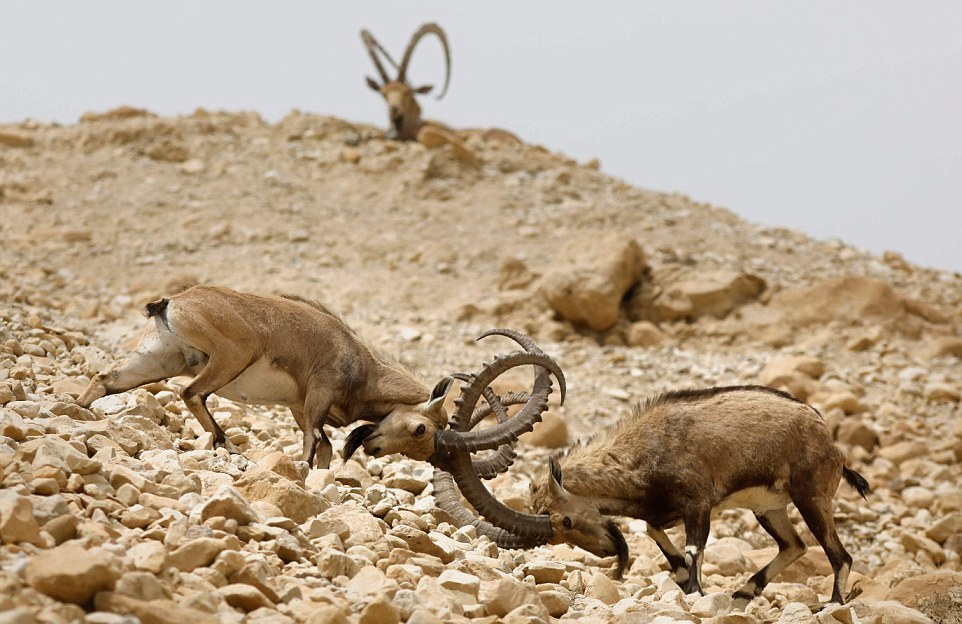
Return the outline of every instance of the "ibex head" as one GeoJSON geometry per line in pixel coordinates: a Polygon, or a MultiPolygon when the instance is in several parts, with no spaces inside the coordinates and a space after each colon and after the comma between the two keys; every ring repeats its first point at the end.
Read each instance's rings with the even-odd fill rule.
{"type": "Polygon", "coordinates": [[[388,105],[388,113],[391,126],[388,137],[403,140],[416,140],[422,123],[420,115],[421,111],[415,98],[415,94],[426,94],[433,90],[433,84],[414,87],[408,83],[407,72],[414,49],[421,38],[430,33],[434,34],[440,39],[443,49],[446,65],[444,86],[438,100],[446,93],[450,77],[450,53],[445,33],[436,23],[426,23],[410,39],[399,66],[368,30],[361,30],[361,37],[380,77],[381,82],[366,76],[367,86],[383,95],[388,105]],[[391,80],[380,61],[379,54],[398,70],[397,78],[391,80]]]}
{"type": "Polygon", "coordinates": [[[564,397],[564,377],[559,366],[527,337],[511,330],[496,329],[483,333],[479,339],[492,335],[505,335],[523,344],[527,350],[497,357],[476,375],[459,374],[455,376],[464,382],[460,397],[455,401],[456,411],[447,430],[448,419],[442,403],[453,382],[450,376],[438,384],[419,414],[397,409],[375,424],[359,426],[349,434],[343,450],[345,461],[362,445],[367,454],[376,457],[394,453],[402,453],[412,458],[444,464],[449,454],[463,451],[469,453],[497,449],[498,453],[493,457],[477,463],[473,469],[480,467],[482,475],[499,466],[502,472],[514,457],[511,448],[521,434],[531,430],[547,406],[547,398],[551,390],[551,375],[558,377],[564,397]],[[492,391],[489,384],[509,369],[533,364],[537,372],[532,393],[509,394],[504,400],[492,391]],[[480,431],[471,431],[483,418],[493,412],[498,418],[500,424],[480,431]],[[524,403],[524,407],[512,417],[508,418],[505,403],[509,405],[524,403]],[[488,403],[484,408],[474,409],[482,395],[488,403]]]}
{"type": "Polygon", "coordinates": [[[541,478],[532,484],[532,507],[536,513],[549,516],[552,532],[549,544],[569,543],[601,557],[614,556],[618,558],[616,574],[619,578],[627,564],[629,552],[627,544],[621,532],[612,519],[601,514],[589,498],[577,495],[567,491],[564,487],[562,470],[556,458],[552,457],[541,478]]]}
{"type": "Polygon", "coordinates": [[[344,447],[343,454],[346,461],[363,443],[366,454],[376,457],[397,453],[401,453],[414,459],[425,460],[434,453],[436,433],[448,425],[448,415],[443,405],[445,399],[453,384],[454,378],[446,377],[437,384],[426,402],[418,406],[399,405],[391,413],[378,423],[362,425],[354,429],[348,436],[344,447]]]}

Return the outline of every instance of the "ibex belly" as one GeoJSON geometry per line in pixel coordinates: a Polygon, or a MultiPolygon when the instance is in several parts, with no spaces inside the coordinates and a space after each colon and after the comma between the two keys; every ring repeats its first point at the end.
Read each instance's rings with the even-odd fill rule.
{"type": "Polygon", "coordinates": [[[783,490],[760,486],[747,488],[734,492],[714,506],[713,510],[736,509],[747,509],[758,513],[784,508],[791,500],[789,495],[783,490]]]}
{"type": "Polygon", "coordinates": [[[280,405],[289,406],[303,404],[303,397],[299,388],[293,377],[286,372],[271,365],[269,358],[261,357],[230,383],[217,390],[216,394],[230,400],[248,404],[280,405]]]}

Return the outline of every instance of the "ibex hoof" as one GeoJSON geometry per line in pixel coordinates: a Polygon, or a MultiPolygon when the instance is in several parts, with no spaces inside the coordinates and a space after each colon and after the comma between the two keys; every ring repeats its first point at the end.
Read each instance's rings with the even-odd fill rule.
{"type": "Polygon", "coordinates": [[[228,439],[226,438],[221,441],[215,441],[214,446],[216,448],[224,448],[229,454],[242,455],[241,451],[228,439]]]}

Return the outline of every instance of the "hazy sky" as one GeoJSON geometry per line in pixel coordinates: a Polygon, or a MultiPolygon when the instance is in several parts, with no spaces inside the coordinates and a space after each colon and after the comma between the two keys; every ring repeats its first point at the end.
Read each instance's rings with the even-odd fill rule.
{"type": "MultiPolygon", "coordinates": [[[[37,2],[0,0],[0,122],[31,118],[72,123],[83,113],[128,104],[166,115],[188,113],[198,107],[233,110],[254,109],[273,122],[293,108],[387,126],[384,104],[364,83],[363,76],[374,73],[357,33],[365,26],[398,58],[411,33],[424,21],[438,21],[449,34],[453,64],[451,88],[444,100],[424,99],[425,114],[457,126],[502,126],[526,139],[581,160],[599,157],[604,171],[647,189],[679,192],[730,209],[754,222],[800,229],[820,238],[835,237],[876,252],[893,248],[919,264],[962,270],[962,2],[640,2],[262,2],[37,2]]],[[[414,81],[441,84],[442,66],[438,43],[427,38],[415,55],[410,74],[414,81]]]]}

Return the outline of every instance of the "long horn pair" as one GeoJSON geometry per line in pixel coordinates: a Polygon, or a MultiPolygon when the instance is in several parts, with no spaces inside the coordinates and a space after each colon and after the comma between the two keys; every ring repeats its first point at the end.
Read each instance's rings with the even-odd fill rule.
{"type": "Polygon", "coordinates": [[[397,80],[402,83],[406,82],[406,75],[407,69],[415,48],[420,39],[429,34],[435,34],[439,39],[442,45],[446,64],[445,73],[445,80],[443,88],[437,99],[441,99],[447,91],[450,78],[451,61],[450,60],[450,52],[447,39],[443,30],[435,23],[426,23],[419,28],[414,34],[408,44],[401,61],[398,71],[398,76],[397,80]]]}
{"type": "Polygon", "coordinates": [[[507,329],[493,329],[482,334],[479,339],[492,335],[502,335],[517,341],[525,350],[497,358],[477,375],[461,376],[467,383],[462,389],[449,430],[437,433],[437,451],[431,460],[436,467],[450,473],[449,477],[436,469],[434,478],[435,495],[438,505],[460,524],[472,524],[481,533],[507,548],[526,547],[545,543],[552,535],[549,518],[514,511],[501,503],[481,484],[481,468],[506,469],[513,459],[513,445],[519,435],[532,429],[547,406],[547,399],[552,389],[551,375],[558,379],[563,403],[566,386],[561,368],[527,336],[507,329]],[[535,365],[535,380],[532,392],[506,396],[503,401],[488,387],[492,381],[507,370],[522,365],[535,365]],[[490,410],[498,416],[499,424],[479,432],[471,431],[490,410]],[[485,464],[471,459],[471,452],[497,447],[500,451],[485,464]],[[508,419],[503,403],[525,401],[522,411],[508,419]],[[458,489],[475,509],[488,520],[483,520],[466,509],[461,502],[458,489]],[[488,406],[473,409],[483,394],[488,406]],[[504,451],[506,446],[512,454],[510,461],[504,451]]]}
{"type": "Polygon", "coordinates": [[[378,56],[379,51],[393,66],[397,67],[397,65],[386,51],[368,30],[364,29],[361,32],[361,38],[376,69],[382,81],[382,84],[386,84],[390,79],[382,64],[378,56]]]}
{"type": "Polygon", "coordinates": [[[456,411],[451,420],[451,428],[438,433],[437,445],[438,451],[446,451],[456,438],[458,444],[465,444],[471,452],[495,448],[506,443],[513,444],[521,434],[531,431],[547,407],[547,399],[552,390],[551,374],[558,379],[561,390],[561,399],[563,403],[566,388],[563,373],[558,365],[545,353],[517,352],[498,357],[486,366],[461,389],[461,396],[455,401],[456,411]],[[497,377],[512,368],[525,365],[534,365],[536,370],[533,390],[522,410],[505,422],[481,431],[465,431],[471,420],[471,414],[486,387],[497,377]]]}

